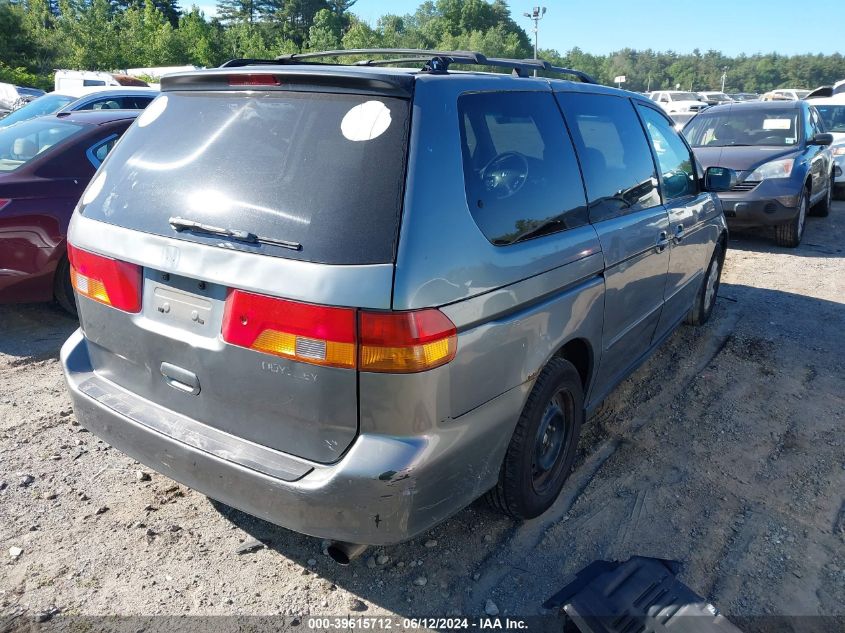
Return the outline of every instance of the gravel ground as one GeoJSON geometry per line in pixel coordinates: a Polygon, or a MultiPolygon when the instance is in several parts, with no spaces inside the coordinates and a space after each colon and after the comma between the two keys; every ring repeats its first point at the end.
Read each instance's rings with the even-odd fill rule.
{"type": "Polygon", "coordinates": [[[733,234],[714,318],[705,328],[682,327],[641,369],[620,386],[586,428],[576,469],[555,506],[544,517],[522,524],[499,517],[478,502],[417,540],[393,547],[372,549],[346,569],[324,556],[321,541],[292,533],[220,505],[149,470],[102,443],[76,423],[62,379],[57,350],[77,325],[50,305],[0,307],[0,631],[12,630],[58,611],[66,615],[277,615],[288,616],[360,614],[416,617],[453,614],[480,615],[495,608],[503,615],[545,614],[547,621],[558,622],[539,605],[561,586],[566,576],[595,559],[625,559],[635,554],[682,560],[684,581],[733,618],[769,615],[845,615],[845,238],[845,203],[839,202],[829,218],[810,218],[803,245],[796,250],[778,248],[759,234],[733,234]]]}

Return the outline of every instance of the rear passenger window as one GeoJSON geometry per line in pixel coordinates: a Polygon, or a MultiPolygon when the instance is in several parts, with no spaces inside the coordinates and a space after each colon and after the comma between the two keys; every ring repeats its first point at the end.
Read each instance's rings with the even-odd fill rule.
{"type": "Polygon", "coordinates": [[[642,116],[659,164],[664,198],[667,201],[677,198],[698,194],[697,180],[691,152],[665,116],[652,108],[644,106],[638,106],[639,110],[642,116]]]}
{"type": "Polygon", "coordinates": [[[108,154],[114,146],[119,138],[117,134],[112,134],[91,147],[85,152],[92,165],[96,168],[103,162],[108,154]]]}
{"type": "Polygon", "coordinates": [[[585,196],[575,153],[559,110],[551,94],[535,92],[519,93],[480,93],[461,96],[459,102],[465,183],[468,205],[477,224],[489,241],[497,245],[505,245],[585,225],[588,221],[585,196]]]}
{"type": "Polygon", "coordinates": [[[581,160],[590,208],[590,221],[595,222],[650,208],[661,204],[652,154],[634,107],[627,98],[592,94],[558,93],[559,98],[581,160]]]}

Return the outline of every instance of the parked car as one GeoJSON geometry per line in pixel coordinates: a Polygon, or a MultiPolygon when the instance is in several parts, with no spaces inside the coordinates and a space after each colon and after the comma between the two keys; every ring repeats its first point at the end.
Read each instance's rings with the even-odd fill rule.
{"type": "Polygon", "coordinates": [[[0,116],[6,113],[18,109],[21,105],[30,101],[39,96],[45,94],[44,91],[38,89],[19,86],[12,84],[0,82],[0,116]]]}
{"type": "Polygon", "coordinates": [[[124,86],[147,87],[147,83],[137,78],[127,74],[98,71],[66,70],[56,70],[54,76],[54,91],[60,92],[88,87],[124,86]]]}
{"type": "Polygon", "coordinates": [[[698,112],[708,107],[708,104],[701,100],[697,93],[692,92],[672,91],[659,91],[651,93],[651,99],[659,104],[664,110],[670,114],[679,113],[698,112]]]}
{"type": "Polygon", "coordinates": [[[74,207],[96,169],[139,112],[135,111],[97,111],[55,115],[35,118],[0,130],[0,303],[50,301],[54,299],[67,310],[75,313],[75,308],[66,253],[66,231],[74,207]]]}
{"type": "Polygon", "coordinates": [[[0,128],[7,127],[16,123],[35,117],[58,112],[70,112],[82,110],[117,109],[143,109],[159,94],[158,90],[150,88],[126,87],[109,88],[93,87],[70,89],[61,93],[53,92],[37,99],[0,120],[0,128]]]}
{"type": "Polygon", "coordinates": [[[0,82],[0,117],[3,113],[15,111],[21,106],[44,94],[44,91],[37,88],[28,88],[11,84],[0,82]]]}
{"type": "Polygon", "coordinates": [[[845,141],[841,140],[833,143],[831,147],[832,154],[834,161],[834,197],[838,199],[845,199],[845,141]]]}
{"type": "Polygon", "coordinates": [[[792,101],[805,99],[812,91],[803,89],[777,89],[768,92],[761,96],[761,101],[767,101],[790,100],[792,101]]]}
{"type": "Polygon", "coordinates": [[[812,104],[818,112],[827,132],[832,133],[834,141],[831,147],[832,154],[835,165],[834,169],[835,197],[840,198],[845,198],[845,94],[841,93],[829,98],[820,98],[812,100],[812,104]]]}
{"type": "Polygon", "coordinates": [[[755,101],[760,100],[760,95],[756,93],[731,93],[727,95],[734,101],[744,102],[745,101],[755,101]]]}
{"type": "Polygon", "coordinates": [[[782,246],[797,247],[802,238],[807,213],[812,209],[817,215],[826,216],[831,206],[833,162],[828,147],[833,141],[832,135],[827,133],[818,112],[805,101],[740,103],[713,107],[694,118],[683,131],[704,167],[719,166],[739,171],[740,180],[730,191],[719,193],[729,225],[739,227],[774,226],[777,243],[782,246]]]}
{"type": "Polygon", "coordinates": [[[717,91],[711,92],[701,92],[697,93],[701,100],[711,106],[734,102],[734,100],[729,96],[723,92],[717,91]]]}
{"type": "Polygon", "coordinates": [[[704,323],[713,311],[728,231],[718,199],[706,189],[727,187],[730,170],[697,171],[690,149],[661,108],[636,94],[594,84],[531,78],[532,61],[489,61],[479,54],[430,54],[432,71],[333,65],[286,64],[234,62],[228,67],[163,77],[162,95],[141,115],[90,183],[71,222],[70,255],[82,328],[64,344],[62,360],[79,423],[112,445],[171,478],[235,507],[291,529],[335,541],[329,552],[346,562],[363,544],[387,544],[413,538],[489,491],[492,505],[515,518],[537,517],[555,501],[571,469],[582,422],[681,322],[704,323]],[[502,65],[520,74],[448,72],[448,63],[502,65]]]}
{"type": "Polygon", "coordinates": [[[680,132],[692,118],[694,118],[697,114],[696,112],[680,113],[671,113],[670,117],[675,124],[675,128],[680,132]]]}

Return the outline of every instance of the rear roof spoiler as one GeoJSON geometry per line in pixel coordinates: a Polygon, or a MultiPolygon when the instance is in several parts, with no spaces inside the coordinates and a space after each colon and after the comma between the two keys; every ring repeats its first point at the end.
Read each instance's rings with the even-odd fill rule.
{"type": "Polygon", "coordinates": [[[409,98],[413,93],[415,77],[403,72],[375,73],[366,68],[327,66],[284,66],[276,62],[263,62],[259,60],[249,60],[257,63],[228,65],[215,69],[169,74],[161,79],[161,92],[180,90],[240,90],[283,91],[292,89],[303,90],[345,92],[409,98]],[[256,86],[230,85],[232,78],[241,75],[249,75],[257,73],[273,75],[279,79],[279,86],[265,85],[256,86]],[[275,66],[271,72],[267,65],[275,66]]]}

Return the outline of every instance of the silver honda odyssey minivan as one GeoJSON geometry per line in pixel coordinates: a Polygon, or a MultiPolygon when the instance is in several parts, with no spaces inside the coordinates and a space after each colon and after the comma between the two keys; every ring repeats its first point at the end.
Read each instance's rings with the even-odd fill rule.
{"type": "Polygon", "coordinates": [[[658,105],[639,95],[598,85],[585,75],[539,62],[490,59],[474,52],[374,51],[379,55],[401,54],[404,69],[385,62],[323,63],[315,56],[233,61],[217,69],[169,75],[162,80],[162,94],[145,110],[106,159],[78,205],[69,230],[68,254],[81,325],[62,348],[62,360],[79,423],[131,457],[221,502],[279,525],[345,546],[395,543],[418,535],[486,493],[493,506],[516,518],[533,518],[552,506],[571,470],[582,424],[610,392],[683,322],[703,324],[713,311],[728,235],[716,191],[729,188],[736,174],[716,167],[702,174],[688,146],[658,105]]]}

